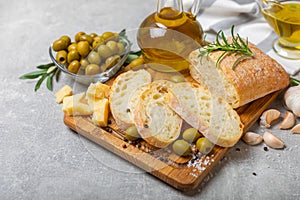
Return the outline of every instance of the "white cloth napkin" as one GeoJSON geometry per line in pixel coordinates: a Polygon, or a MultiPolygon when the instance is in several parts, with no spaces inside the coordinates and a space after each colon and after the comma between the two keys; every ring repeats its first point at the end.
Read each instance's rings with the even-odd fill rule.
{"type": "MultiPolygon", "coordinates": [[[[272,43],[277,37],[270,26],[269,26],[260,13],[259,7],[255,1],[256,0],[202,0],[203,2],[200,10],[197,16],[197,20],[199,21],[207,35],[207,39],[211,41],[215,41],[215,35],[219,30],[223,30],[226,36],[231,36],[230,30],[232,25],[236,26],[235,27],[235,32],[237,32],[243,37],[248,39],[251,43],[256,45],[265,52],[271,57],[281,64],[290,75],[294,75],[300,71],[300,60],[291,60],[283,58],[277,55],[272,48],[272,43]]],[[[194,0],[183,0],[184,9],[189,10],[193,4],[194,0]]]]}

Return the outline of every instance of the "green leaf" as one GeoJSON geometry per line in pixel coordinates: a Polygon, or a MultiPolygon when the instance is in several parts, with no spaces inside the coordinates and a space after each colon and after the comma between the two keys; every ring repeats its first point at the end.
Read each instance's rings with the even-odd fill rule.
{"type": "Polygon", "coordinates": [[[33,79],[37,78],[42,75],[46,73],[47,70],[38,70],[40,71],[35,71],[25,74],[18,78],[21,79],[33,79]]]}
{"type": "Polygon", "coordinates": [[[47,88],[51,91],[53,90],[52,87],[52,80],[53,76],[52,75],[48,75],[47,81],[46,84],[47,88]]]}
{"type": "Polygon", "coordinates": [[[126,36],[126,29],[124,29],[119,32],[119,36],[127,37],[126,36]]]}
{"type": "Polygon", "coordinates": [[[55,78],[57,83],[59,81],[61,70],[57,68],[55,74],[55,78]]]}
{"type": "Polygon", "coordinates": [[[53,63],[49,63],[47,64],[43,64],[36,67],[36,68],[41,69],[48,69],[50,67],[56,65],[53,63]]]}
{"type": "Polygon", "coordinates": [[[51,74],[54,70],[56,70],[57,67],[55,66],[53,66],[49,68],[48,67],[47,74],[51,74]]]}
{"type": "Polygon", "coordinates": [[[43,75],[38,81],[35,86],[34,91],[36,92],[40,87],[43,81],[46,79],[47,75],[48,74],[43,74],[43,75]]]}

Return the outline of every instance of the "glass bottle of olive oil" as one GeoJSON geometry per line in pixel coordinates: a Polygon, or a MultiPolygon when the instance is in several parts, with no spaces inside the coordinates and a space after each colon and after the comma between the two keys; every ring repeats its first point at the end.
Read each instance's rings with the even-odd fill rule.
{"type": "Polygon", "coordinates": [[[154,13],[149,16],[141,23],[137,37],[138,44],[142,51],[144,59],[148,63],[150,67],[156,70],[165,72],[180,71],[188,68],[189,63],[187,59],[190,52],[200,47],[203,42],[203,31],[201,25],[196,21],[196,17],[192,13],[183,11],[182,0],[158,0],[157,12],[154,13]]]}

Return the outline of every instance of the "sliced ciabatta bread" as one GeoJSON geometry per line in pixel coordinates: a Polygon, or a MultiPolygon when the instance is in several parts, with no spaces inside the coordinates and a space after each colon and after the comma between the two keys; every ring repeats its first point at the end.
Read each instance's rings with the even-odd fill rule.
{"type": "Polygon", "coordinates": [[[234,145],[240,138],[243,132],[243,126],[240,120],[239,116],[233,108],[222,98],[212,93],[207,89],[203,87],[198,84],[192,84],[188,82],[174,84],[168,91],[166,98],[168,105],[188,123],[193,127],[197,129],[207,138],[212,142],[220,146],[225,147],[229,147],[234,145]]]}
{"type": "Polygon", "coordinates": [[[288,86],[289,82],[289,76],[285,71],[280,64],[259,49],[254,44],[249,43],[249,47],[255,56],[239,61],[233,68],[234,63],[238,59],[240,55],[232,54],[228,54],[222,58],[218,65],[216,64],[223,51],[215,51],[202,58],[199,57],[199,50],[196,50],[191,53],[189,57],[190,65],[190,74],[198,83],[206,85],[209,90],[225,98],[226,101],[235,108],[239,107],[275,91],[282,89],[288,86]]]}
{"type": "Polygon", "coordinates": [[[136,109],[134,115],[134,121],[139,133],[144,140],[150,144],[156,147],[161,148],[165,147],[171,143],[179,137],[181,129],[182,124],[182,120],[180,116],[175,113],[167,104],[165,100],[165,97],[169,89],[173,83],[165,80],[159,80],[151,83],[149,88],[146,89],[141,95],[136,109]]]}
{"type": "Polygon", "coordinates": [[[141,94],[147,89],[150,87],[150,84],[146,85],[143,85],[137,88],[129,100],[127,107],[127,111],[132,121],[134,121],[134,114],[137,108],[138,103],[140,99],[141,94]]]}
{"type": "Polygon", "coordinates": [[[129,114],[127,113],[129,112],[128,107],[128,103],[131,98],[131,96],[135,93],[136,89],[144,85],[147,85],[151,83],[151,75],[145,70],[142,69],[137,71],[132,71],[132,70],[121,74],[115,79],[112,86],[111,87],[111,91],[109,100],[110,104],[110,109],[113,116],[117,124],[122,130],[126,130],[126,129],[134,124],[129,114]]]}

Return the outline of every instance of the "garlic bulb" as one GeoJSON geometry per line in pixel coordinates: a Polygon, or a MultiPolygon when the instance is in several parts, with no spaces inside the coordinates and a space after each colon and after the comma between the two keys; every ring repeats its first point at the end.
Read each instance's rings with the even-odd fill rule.
{"type": "Polygon", "coordinates": [[[296,86],[294,86],[289,88],[285,93],[284,96],[284,100],[287,107],[289,109],[298,117],[300,117],[300,85],[296,86]]]}

